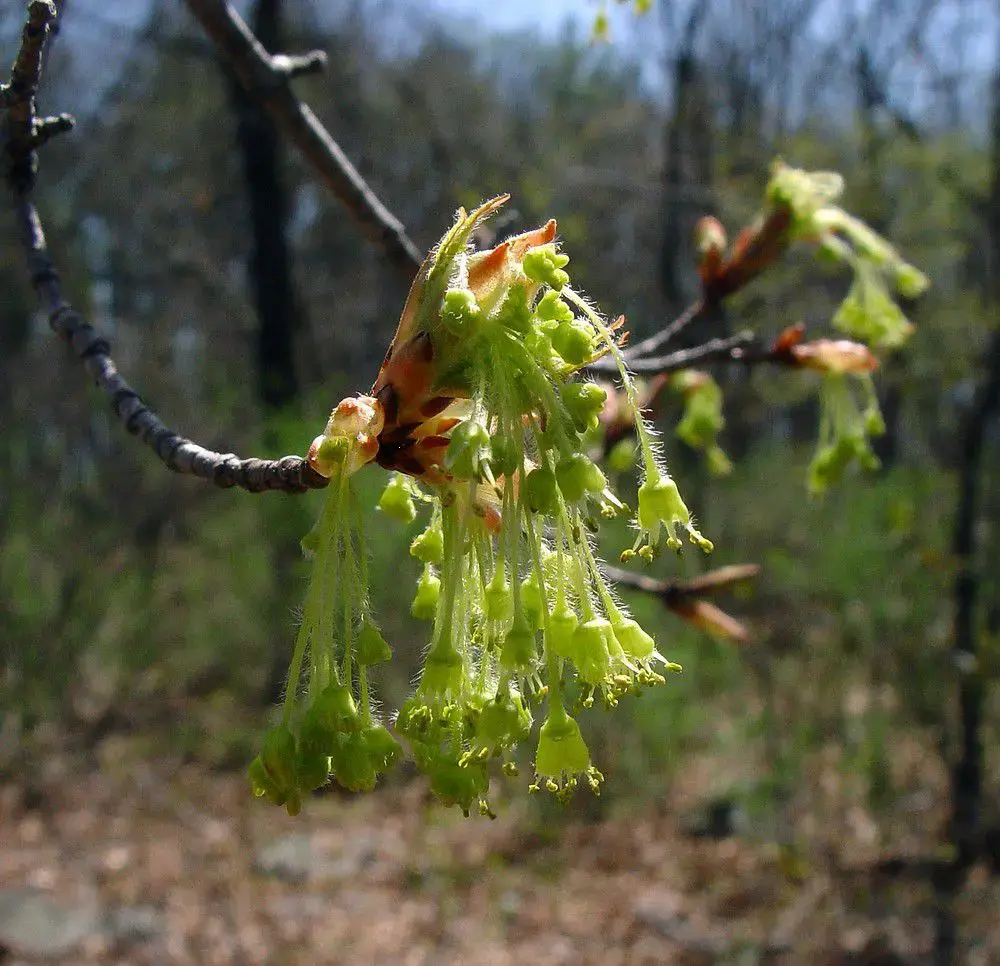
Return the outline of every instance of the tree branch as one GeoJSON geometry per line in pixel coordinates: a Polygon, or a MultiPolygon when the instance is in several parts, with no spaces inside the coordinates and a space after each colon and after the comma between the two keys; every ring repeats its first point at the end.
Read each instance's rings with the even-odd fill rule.
{"type": "Polygon", "coordinates": [[[0,88],[0,109],[5,111],[0,135],[6,178],[15,191],[27,191],[32,187],[37,170],[37,159],[34,149],[55,135],[72,127],[73,121],[69,115],[61,115],[57,118],[37,118],[35,108],[35,97],[40,83],[43,49],[51,27],[56,17],[56,9],[51,0],[31,0],[19,50],[11,71],[10,83],[0,88]]]}
{"type": "Polygon", "coordinates": [[[0,125],[4,174],[11,192],[18,233],[26,258],[31,282],[53,330],[67,342],[106,395],[117,417],[128,431],[149,445],[171,471],[206,478],[223,487],[238,486],[252,492],[275,490],[297,493],[326,486],[328,481],[313,470],[302,456],[290,456],[277,460],[245,459],[212,451],[172,432],[122,377],[112,359],[108,342],[62,298],[59,276],[49,253],[42,225],[31,195],[37,167],[36,147],[73,123],[69,117],[37,118],[34,102],[41,76],[42,52],[57,11],[50,0],[32,0],[10,84],[2,88],[0,100],[4,110],[0,125]]]}
{"type": "MultiPolygon", "coordinates": [[[[230,4],[224,0],[185,0],[186,6],[234,70],[243,86],[260,101],[282,131],[299,149],[306,160],[347,209],[369,239],[382,247],[394,267],[409,280],[423,261],[419,250],[406,233],[402,225],[379,200],[311,109],[300,101],[289,86],[289,78],[305,72],[308,58],[275,58],[270,56],[230,4]]],[[[310,62],[309,71],[319,70],[319,63],[310,62]]]]}
{"type": "Polygon", "coordinates": [[[704,598],[739,583],[754,579],[759,575],[760,567],[754,564],[724,566],[688,580],[661,580],[612,566],[604,566],[603,570],[610,579],[620,586],[627,586],[657,597],[667,609],[683,620],[699,629],[732,641],[743,643],[751,638],[745,626],[704,598]]]}
{"type": "Polygon", "coordinates": [[[675,579],[663,580],[654,578],[647,575],[607,565],[603,568],[615,582],[660,597],[666,603],[689,598],[703,596],[755,578],[760,574],[760,566],[755,564],[741,564],[737,565],[726,565],[690,579],[675,579]]]}
{"type": "Polygon", "coordinates": [[[278,460],[242,459],[231,453],[224,454],[212,451],[171,431],[120,374],[111,357],[109,343],[62,298],[59,276],[50,257],[39,217],[34,205],[25,194],[17,194],[13,202],[22,244],[26,253],[31,280],[53,331],[68,343],[107,397],[115,414],[128,432],[136,436],[154,451],[160,460],[172,471],[211,480],[221,487],[238,486],[250,492],[273,490],[295,493],[325,487],[329,481],[315,472],[302,456],[287,456],[278,460]]]}
{"type": "Polygon", "coordinates": [[[748,330],[726,338],[712,339],[700,345],[658,357],[629,360],[629,367],[633,372],[643,374],[666,374],[708,362],[719,361],[749,364],[780,361],[778,357],[761,345],[756,335],[748,330]]]}
{"type": "Polygon", "coordinates": [[[691,304],[679,315],[658,332],[652,336],[629,347],[625,353],[626,359],[630,360],[647,355],[656,351],[673,339],[689,325],[706,313],[708,306],[702,298],[691,304]]]}

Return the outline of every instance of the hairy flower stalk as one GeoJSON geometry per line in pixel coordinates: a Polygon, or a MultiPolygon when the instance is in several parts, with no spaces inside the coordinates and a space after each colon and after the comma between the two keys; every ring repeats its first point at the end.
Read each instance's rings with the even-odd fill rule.
{"type": "Polygon", "coordinates": [[[249,767],[254,792],[297,814],[303,795],[327,783],[331,777],[348,790],[368,791],[401,754],[401,746],[374,714],[366,668],[389,659],[391,652],[369,613],[367,559],[363,543],[361,510],[352,491],[351,474],[370,460],[381,418],[371,401],[363,399],[343,401],[332,414],[325,433],[314,442],[309,457],[331,480],[320,517],[314,529],[303,539],[303,549],[313,554],[314,564],[292,660],[280,722],[265,738],[263,750],[249,767]],[[305,694],[299,694],[299,682],[306,680],[305,694]]]}
{"type": "MultiPolygon", "coordinates": [[[[606,388],[579,378],[581,371],[605,355],[616,363],[625,407],[633,416],[640,476],[634,542],[621,557],[650,559],[665,547],[680,551],[685,539],[710,552],[667,469],[621,350],[620,320],[608,322],[572,287],[553,221],[484,252],[469,251],[472,232],[507,201],[504,195],[458,217],[418,272],[384,363],[369,393],[341,401],[308,452],[312,468],[331,479],[320,521],[304,543],[315,559],[280,720],[249,769],[255,792],[295,813],[303,796],[331,779],[352,790],[369,790],[402,751],[375,713],[366,669],[391,656],[369,609],[367,561],[351,476],[372,462],[393,472],[377,507],[385,516],[408,525],[429,505],[430,514],[409,552],[422,566],[410,612],[431,626],[419,681],[393,723],[441,802],[492,816],[488,798],[492,764],[515,776],[515,751],[531,734],[535,713],[541,718],[532,788],[568,797],[580,783],[598,792],[603,777],[594,765],[575,717],[598,701],[611,708],[625,695],[664,681],[661,670],[677,670],[615,596],[602,571],[592,540],[600,519],[627,511],[587,452],[593,433],[606,418],[606,388]]],[[[855,269],[855,284],[834,322],[851,335],[882,346],[898,345],[909,333],[906,319],[883,303],[887,284],[915,293],[926,281],[883,240],[831,204],[841,189],[838,176],[777,167],[766,196],[782,236],[770,239],[775,252],[793,239],[811,240],[855,269]]],[[[870,375],[876,361],[864,344],[823,341],[799,345],[799,335],[780,344],[786,362],[822,372],[823,426],[810,484],[821,490],[852,460],[872,464],[869,437],[882,430],[870,375]]],[[[727,461],[716,440],[723,423],[721,390],[706,374],[690,372],[674,379],[687,407],[678,433],[724,470],[727,461]]],[[[738,248],[724,256],[725,235],[715,240],[718,271],[736,272],[738,248]]]]}
{"type": "Polygon", "coordinates": [[[374,714],[365,668],[390,654],[368,610],[367,566],[350,476],[372,461],[395,472],[378,504],[384,515],[409,523],[420,505],[432,504],[430,519],[409,550],[423,566],[411,612],[433,624],[416,690],[397,713],[395,725],[440,801],[492,815],[487,799],[491,761],[515,775],[514,751],[531,733],[534,709],[543,709],[533,787],[568,796],[581,781],[596,792],[601,781],[573,715],[598,700],[612,708],[622,696],[665,680],[657,669],[667,664],[648,635],[617,600],[602,573],[590,536],[599,518],[626,511],[587,452],[586,437],[597,424],[607,395],[603,388],[576,378],[583,368],[606,353],[616,360],[625,392],[634,408],[643,469],[635,545],[626,553],[650,557],[663,546],[680,547],[679,530],[705,549],[711,546],[694,527],[644,418],[616,336],[622,320],[609,325],[571,286],[554,221],[483,252],[469,252],[471,232],[507,200],[501,196],[469,214],[460,209],[456,222],[425,262],[410,292],[396,335],[370,394],[341,401],[309,452],[311,465],[331,480],[321,518],[305,543],[315,560],[280,724],[269,734],[250,772],[256,792],[295,812],[305,794],[331,778],[350,789],[370,788],[399,752],[374,714]]]}

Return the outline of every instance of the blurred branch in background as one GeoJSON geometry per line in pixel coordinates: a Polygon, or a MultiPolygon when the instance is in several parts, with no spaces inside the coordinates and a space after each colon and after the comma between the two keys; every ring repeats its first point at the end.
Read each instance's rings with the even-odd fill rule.
{"type": "Polygon", "coordinates": [[[657,597],[666,609],[695,627],[719,637],[741,643],[748,642],[750,634],[744,625],[704,598],[714,595],[756,578],[760,572],[760,567],[754,564],[720,566],[695,578],[662,580],[615,567],[605,567],[606,573],[617,583],[657,597]]]}
{"type": "MultiPolygon", "coordinates": [[[[240,150],[252,231],[251,250],[246,268],[253,287],[258,322],[256,343],[258,396],[263,406],[273,413],[296,403],[300,385],[295,364],[295,344],[298,333],[308,328],[293,280],[292,247],[289,242],[288,223],[291,200],[284,175],[282,145],[276,125],[254,93],[246,88],[229,65],[223,62],[237,124],[237,141],[240,150]]],[[[320,51],[291,59],[277,54],[282,42],[283,0],[257,0],[252,11],[255,34],[278,70],[281,56],[289,77],[325,70],[326,56],[320,51]]]]}
{"type": "Polygon", "coordinates": [[[245,89],[262,103],[288,138],[300,149],[308,162],[355,219],[367,237],[382,247],[391,264],[407,278],[411,278],[422,261],[421,253],[407,235],[402,225],[379,200],[314,113],[293,94],[287,81],[309,63],[312,70],[321,68],[321,54],[313,53],[303,58],[271,57],[227,0],[185,0],[187,7],[238,75],[245,89]]]}

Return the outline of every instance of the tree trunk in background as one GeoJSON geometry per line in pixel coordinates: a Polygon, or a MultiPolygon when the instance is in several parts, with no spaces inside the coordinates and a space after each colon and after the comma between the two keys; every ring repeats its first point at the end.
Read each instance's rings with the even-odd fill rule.
{"type": "MultiPolygon", "coordinates": [[[[710,5],[709,0],[695,0],[682,33],[677,39],[672,64],[674,110],[666,128],[663,182],[663,229],[660,271],[662,289],[670,312],[679,312],[698,295],[698,281],[691,243],[694,224],[700,215],[716,213],[708,199],[713,177],[712,157],[711,116],[702,96],[695,45],[710,5]]],[[[671,30],[673,17],[669,4],[663,4],[664,27],[667,32],[671,30]]],[[[699,338],[705,334],[702,327],[699,338]]]]}
{"type": "MultiPolygon", "coordinates": [[[[257,397],[266,415],[296,405],[300,388],[295,362],[296,333],[305,328],[301,323],[302,307],[295,291],[287,227],[290,210],[289,192],[282,176],[283,146],[273,122],[255,99],[230,72],[229,79],[233,107],[237,118],[237,141],[242,159],[252,235],[248,268],[258,319],[256,346],[257,397]]],[[[281,527],[269,544],[273,582],[273,606],[277,615],[287,614],[287,602],[301,554],[298,538],[308,525],[301,517],[304,508],[297,504],[281,514],[281,527]]],[[[269,53],[282,52],[284,0],[255,0],[249,21],[255,36],[269,53]]],[[[283,641],[275,644],[262,699],[273,704],[280,700],[286,685],[288,655],[283,641]]],[[[265,445],[277,445],[278,440],[268,440],[268,423],[264,423],[265,445]]],[[[275,626],[281,626],[281,616],[275,617],[275,626]]]]}
{"type": "MultiPolygon", "coordinates": [[[[699,216],[716,213],[709,199],[713,181],[712,116],[704,91],[696,48],[699,35],[710,9],[710,0],[693,0],[684,26],[673,41],[671,70],[673,85],[673,112],[666,126],[662,203],[662,241],[660,265],[661,287],[668,311],[673,316],[699,297],[700,286],[693,246],[693,228],[699,216]]],[[[683,445],[678,448],[675,465],[688,480],[688,503],[693,514],[699,517],[708,481],[701,455],[683,445]]],[[[725,333],[725,319],[721,308],[700,320],[693,332],[682,332],[677,339],[678,347],[725,333]]],[[[675,14],[671,4],[663,4],[663,23],[669,50],[675,14]]]]}
{"type": "MultiPolygon", "coordinates": [[[[295,295],[290,254],[286,233],[290,205],[286,186],[281,176],[282,148],[274,123],[234,77],[230,77],[233,103],[238,121],[237,135],[245,176],[252,234],[252,249],[249,260],[249,274],[258,316],[257,359],[258,397],[266,410],[275,410],[288,406],[297,399],[299,388],[295,365],[294,342],[301,308],[295,295]]],[[[251,17],[252,29],[263,46],[272,54],[280,51],[283,0],[256,0],[251,17]]]]}
{"type": "MultiPolygon", "coordinates": [[[[957,679],[958,702],[956,756],[950,767],[951,807],[947,841],[952,855],[934,879],[936,929],[933,966],[948,966],[961,961],[954,902],[966,883],[969,871],[984,853],[983,813],[984,756],[983,731],[987,678],[981,665],[979,622],[977,608],[982,562],[977,542],[983,453],[987,432],[1000,408],[1000,324],[996,324],[984,362],[984,369],[963,426],[959,467],[959,496],[952,536],[952,552],[957,568],[953,589],[953,666],[957,679]]],[[[995,269],[1000,262],[1000,37],[998,33],[995,56],[991,129],[991,183],[985,214],[991,267],[984,294],[995,310],[1000,303],[1000,277],[995,269]]]]}
{"type": "MultiPolygon", "coordinates": [[[[887,229],[883,188],[885,136],[879,128],[879,109],[887,106],[887,99],[882,80],[877,74],[867,47],[863,45],[858,50],[856,66],[858,101],[862,134],[862,155],[865,183],[865,203],[859,213],[875,231],[885,236],[887,229]]],[[[884,434],[873,440],[873,449],[885,469],[889,469],[897,461],[900,421],[902,410],[902,385],[906,370],[905,352],[901,351],[890,356],[883,365],[881,371],[881,407],[886,429],[884,434]]],[[[912,302],[904,307],[909,318],[915,306],[912,302]]]]}

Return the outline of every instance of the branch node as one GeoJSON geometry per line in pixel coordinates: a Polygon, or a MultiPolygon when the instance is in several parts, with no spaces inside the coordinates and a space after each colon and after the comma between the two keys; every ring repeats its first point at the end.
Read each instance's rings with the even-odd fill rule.
{"type": "Polygon", "coordinates": [[[273,69],[289,80],[303,75],[323,73],[329,64],[326,52],[321,50],[315,50],[299,55],[276,54],[271,57],[271,65],[273,69]]]}
{"type": "Polygon", "coordinates": [[[35,119],[33,125],[33,132],[27,143],[30,149],[33,150],[43,145],[53,138],[62,133],[72,130],[75,125],[75,118],[66,112],[56,116],[51,116],[35,119]]]}

